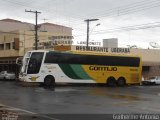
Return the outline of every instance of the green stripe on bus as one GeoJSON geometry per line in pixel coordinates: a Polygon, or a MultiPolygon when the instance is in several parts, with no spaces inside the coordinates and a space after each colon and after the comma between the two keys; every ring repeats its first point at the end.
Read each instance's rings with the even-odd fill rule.
{"type": "Polygon", "coordinates": [[[66,75],[70,78],[75,79],[82,79],[76,74],[75,74],[74,70],[72,68],[69,64],[58,64],[64,73],[66,75]]]}
{"type": "Polygon", "coordinates": [[[72,69],[75,73],[75,74],[81,78],[82,79],[91,79],[82,67],[82,65],[72,64],[70,65],[72,69]]]}

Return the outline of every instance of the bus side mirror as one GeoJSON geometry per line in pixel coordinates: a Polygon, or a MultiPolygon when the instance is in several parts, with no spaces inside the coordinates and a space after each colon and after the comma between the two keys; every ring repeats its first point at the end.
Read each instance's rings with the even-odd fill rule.
{"type": "Polygon", "coordinates": [[[18,58],[16,60],[16,64],[18,65],[22,65],[22,59],[18,58]]]}

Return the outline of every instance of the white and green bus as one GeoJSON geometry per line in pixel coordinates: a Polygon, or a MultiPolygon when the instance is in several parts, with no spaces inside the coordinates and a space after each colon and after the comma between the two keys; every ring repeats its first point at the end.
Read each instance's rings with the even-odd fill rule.
{"type": "Polygon", "coordinates": [[[27,82],[36,82],[43,83],[48,86],[57,84],[58,83],[98,83],[107,84],[110,86],[116,85],[121,86],[123,86],[127,84],[140,84],[141,82],[141,78],[142,66],[141,57],[137,56],[129,55],[121,55],[108,53],[84,52],[78,52],[74,51],[68,52],[50,51],[44,50],[34,50],[32,51],[28,51],[24,56],[22,61],[22,65],[19,77],[20,81],[27,82]]]}

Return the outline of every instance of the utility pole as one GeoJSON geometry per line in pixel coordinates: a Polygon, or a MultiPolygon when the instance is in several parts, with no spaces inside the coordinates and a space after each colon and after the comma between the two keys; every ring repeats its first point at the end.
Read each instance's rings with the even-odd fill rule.
{"type": "Polygon", "coordinates": [[[88,47],[89,37],[89,23],[92,21],[96,21],[100,19],[87,19],[83,21],[87,22],[87,38],[86,45],[88,51],[88,47]]]}
{"type": "Polygon", "coordinates": [[[41,12],[35,11],[28,10],[30,11],[26,10],[24,11],[26,12],[30,12],[35,13],[35,50],[39,49],[38,48],[38,28],[37,23],[38,13],[42,13],[41,12]]]}

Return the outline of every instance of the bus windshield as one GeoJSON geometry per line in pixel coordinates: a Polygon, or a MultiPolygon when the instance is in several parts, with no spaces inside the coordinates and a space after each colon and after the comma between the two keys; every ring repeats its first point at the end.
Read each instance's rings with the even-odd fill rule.
{"type": "Polygon", "coordinates": [[[27,74],[35,74],[39,73],[39,72],[41,65],[43,57],[43,54],[45,53],[41,52],[36,52],[32,53],[32,54],[29,61],[28,67],[27,74]]]}

